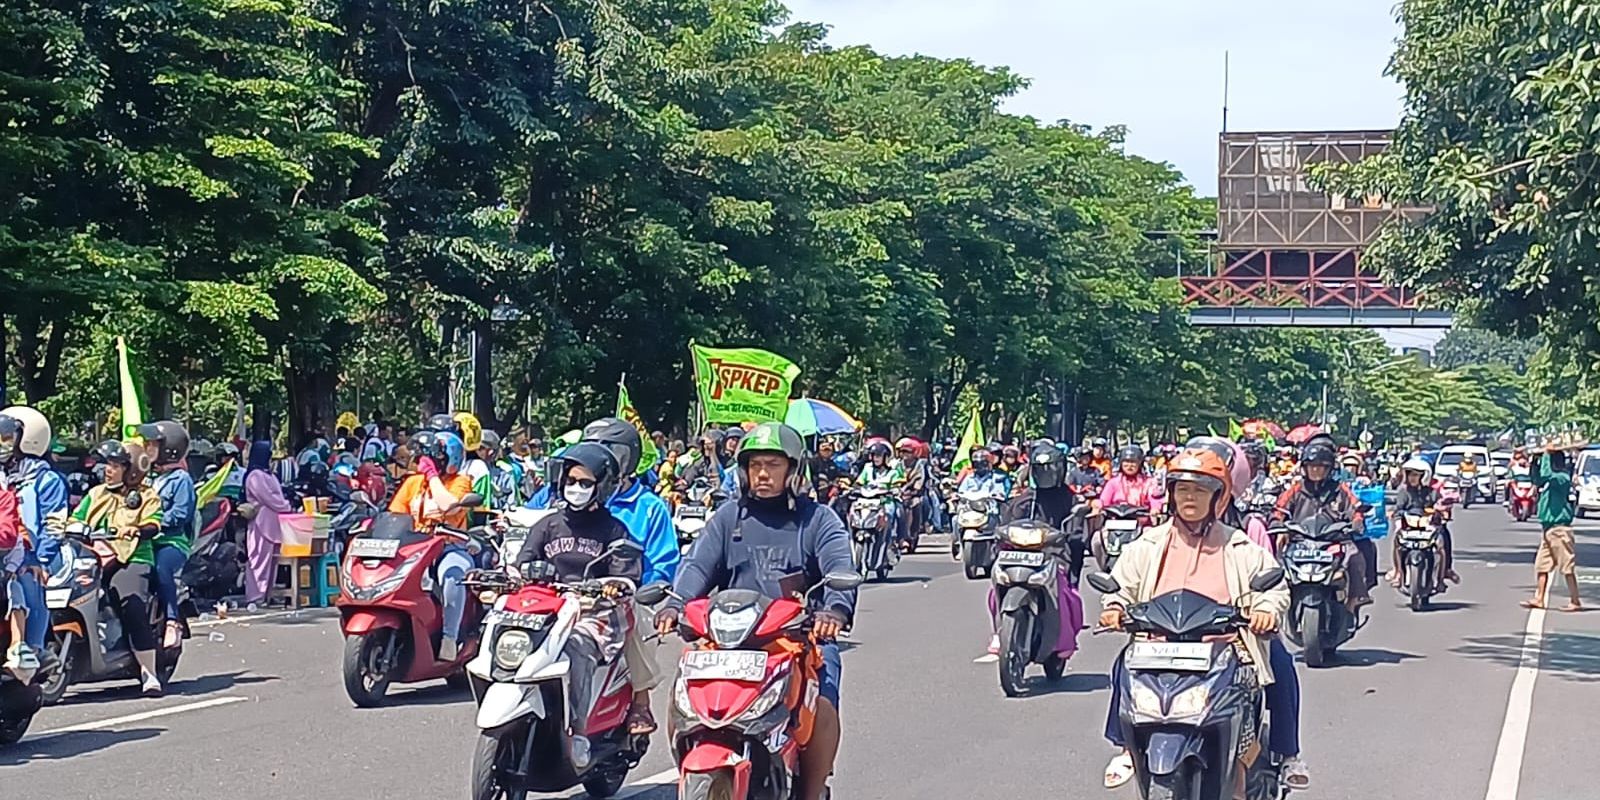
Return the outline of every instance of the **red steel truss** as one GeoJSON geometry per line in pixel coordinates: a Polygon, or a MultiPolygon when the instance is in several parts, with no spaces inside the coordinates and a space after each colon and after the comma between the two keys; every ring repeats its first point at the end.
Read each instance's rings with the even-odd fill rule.
{"type": "Polygon", "coordinates": [[[1221,253],[1220,269],[1213,275],[1181,278],[1187,304],[1212,308],[1243,307],[1266,307],[1415,309],[1419,307],[1417,295],[1410,290],[1386,285],[1380,277],[1361,269],[1358,248],[1332,251],[1294,251],[1264,249],[1221,253]]]}

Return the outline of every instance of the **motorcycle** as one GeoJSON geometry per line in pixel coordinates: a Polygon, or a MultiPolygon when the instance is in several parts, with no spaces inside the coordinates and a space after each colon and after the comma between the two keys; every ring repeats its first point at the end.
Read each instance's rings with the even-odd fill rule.
{"type": "Polygon", "coordinates": [[[1287,524],[1276,531],[1289,533],[1290,540],[1281,558],[1290,583],[1292,600],[1285,626],[1287,638],[1302,648],[1306,664],[1313,667],[1325,666],[1338,646],[1350,640],[1364,623],[1359,616],[1350,612],[1346,603],[1348,577],[1345,567],[1345,549],[1355,537],[1355,531],[1349,521],[1332,521],[1320,514],[1303,521],[1287,524]]]}
{"type": "MultiPolygon", "coordinates": [[[[1025,673],[1029,664],[1041,664],[1049,681],[1061,679],[1069,657],[1076,649],[1076,637],[1082,624],[1082,603],[1068,579],[1067,534],[1037,520],[1019,520],[1003,527],[1004,544],[997,555],[993,572],[994,600],[1000,646],[999,673],[1001,687],[1008,698],[1026,694],[1025,673]]],[[[1087,508],[1080,506],[1078,514],[1087,508]]]]}
{"type": "MultiPolygon", "coordinates": [[[[620,791],[628,773],[647,753],[650,736],[629,734],[625,719],[633,697],[626,662],[618,649],[613,658],[600,664],[591,684],[595,698],[585,727],[590,744],[589,756],[581,761],[573,757],[572,721],[568,719],[570,662],[564,649],[584,613],[621,607],[632,627],[630,595],[639,603],[652,606],[666,597],[666,584],[658,583],[635,590],[633,581],[623,578],[588,579],[575,584],[558,583],[551,565],[535,562],[522,578],[498,573],[477,573],[467,584],[494,604],[486,616],[482,640],[489,644],[467,663],[467,673],[478,707],[476,719],[479,733],[473,759],[470,796],[476,800],[523,796],[527,792],[561,792],[581,784],[591,797],[609,797],[620,791]],[[603,596],[608,583],[622,586],[621,601],[603,596]]],[[[591,568],[627,548],[639,555],[637,544],[623,539],[589,563],[591,568]]],[[[626,629],[613,632],[619,639],[626,634],[626,629]]]]}
{"type": "MultiPolygon", "coordinates": [[[[43,704],[41,682],[49,678],[34,671],[18,673],[12,670],[0,668],[0,748],[17,743],[26,733],[34,717],[43,704]]],[[[11,648],[10,624],[0,624],[0,654],[11,648]]]]}
{"type": "Polygon", "coordinates": [[[1510,486],[1510,514],[1518,522],[1526,522],[1533,516],[1536,510],[1536,504],[1538,492],[1537,488],[1526,475],[1517,476],[1510,486]]]}
{"type": "Polygon", "coordinates": [[[1100,560],[1101,569],[1108,572],[1112,569],[1126,545],[1136,540],[1150,524],[1150,513],[1147,507],[1124,504],[1119,504],[1102,509],[1104,520],[1102,524],[1102,542],[1103,556],[1100,560]]]}
{"type": "Polygon", "coordinates": [[[230,497],[220,496],[213,499],[200,509],[200,529],[190,550],[190,554],[180,573],[181,580],[197,603],[213,604],[226,598],[240,595],[245,564],[246,553],[242,543],[243,526],[236,524],[235,503],[230,497]]]}
{"type": "Polygon", "coordinates": [[[998,500],[983,492],[968,491],[956,496],[954,514],[958,534],[952,537],[952,556],[962,562],[964,575],[970,580],[992,575],[995,555],[998,549],[998,540],[996,528],[998,500]]]}
{"type": "Polygon", "coordinates": [[[864,577],[874,572],[879,580],[885,579],[900,560],[900,553],[894,541],[887,504],[895,502],[891,497],[891,489],[885,487],[859,486],[850,490],[848,519],[851,533],[854,562],[859,573],[864,577]]]}
{"type": "Polygon", "coordinates": [[[859,586],[863,577],[853,573],[831,574],[805,592],[774,600],[749,590],[726,590],[688,602],[678,628],[691,645],[681,658],[680,675],[674,686],[670,732],[680,775],[679,800],[791,800],[798,792],[800,750],[811,738],[822,656],[811,640],[806,599],[823,587],[846,592],[859,586]]]}
{"type": "MultiPolygon", "coordinates": [[[[108,533],[92,533],[82,522],[73,522],[67,526],[60,556],[61,569],[47,578],[46,601],[51,617],[51,630],[45,646],[59,658],[59,666],[39,683],[42,702],[48,706],[60,702],[70,684],[123,679],[138,680],[141,672],[118,615],[118,599],[106,584],[120,564],[108,533]]],[[[165,648],[163,637],[157,637],[156,672],[163,685],[169,682],[181,655],[181,647],[165,648]]],[[[150,623],[156,632],[163,629],[166,619],[159,603],[150,603],[150,623]]],[[[185,622],[185,639],[189,632],[185,622]]]]}
{"type": "Polygon", "coordinates": [[[1478,494],[1478,482],[1475,476],[1462,474],[1458,474],[1445,483],[1454,483],[1457,497],[1462,509],[1470,508],[1478,494]]]}
{"type": "MultiPolygon", "coordinates": [[[[451,540],[483,553],[496,552],[483,529],[460,531],[440,526],[435,534],[416,532],[409,514],[384,514],[377,519],[370,531],[349,541],[341,568],[341,590],[335,604],[340,613],[344,647],[342,674],[346,693],[357,707],[380,706],[390,684],[444,679],[456,689],[466,685],[464,666],[477,651],[480,610],[476,597],[469,592],[460,630],[465,634],[455,659],[445,662],[438,657],[443,631],[443,604],[433,591],[437,581],[433,571],[451,540]]],[[[460,508],[481,506],[482,497],[471,492],[459,504],[460,508]]]]}
{"type": "MultiPolygon", "coordinates": [[[[1203,595],[1186,590],[1164,594],[1124,610],[1123,630],[1134,636],[1123,653],[1123,669],[1115,671],[1118,722],[1133,761],[1141,798],[1154,800],[1232,800],[1241,761],[1244,765],[1247,800],[1281,800],[1288,792],[1280,777],[1281,760],[1261,750],[1268,737],[1264,692],[1246,650],[1237,641],[1236,634],[1248,627],[1248,615],[1238,607],[1220,604],[1203,595]]],[[[1283,581],[1284,570],[1273,569],[1250,580],[1251,591],[1265,592],[1283,581]]],[[[1122,587],[1107,573],[1088,575],[1089,583],[1102,593],[1117,593],[1122,587]]]]}
{"type": "Polygon", "coordinates": [[[1401,518],[1398,533],[1399,562],[1404,570],[1401,588],[1410,598],[1409,604],[1413,611],[1420,611],[1426,608],[1432,595],[1436,594],[1442,558],[1440,536],[1441,520],[1431,509],[1423,514],[1404,514],[1401,518]]]}
{"type": "Polygon", "coordinates": [[[722,498],[722,493],[714,489],[709,479],[698,478],[686,489],[683,501],[674,509],[672,521],[680,543],[680,550],[686,554],[696,538],[707,523],[717,504],[722,498]]]}

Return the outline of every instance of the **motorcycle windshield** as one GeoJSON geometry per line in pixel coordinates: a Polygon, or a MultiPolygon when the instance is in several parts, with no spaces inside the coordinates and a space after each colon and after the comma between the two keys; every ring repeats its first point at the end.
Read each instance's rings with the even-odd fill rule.
{"type": "Polygon", "coordinates": [[[373,539],[395,539],[400,541],[402,546],[428,539],[428,534],[420,533],[414,530],[414,522],[409,514],[385,513],[377,518],[366,537],[373,539]]]}
{"type": "Polygon", "coordinates": [[[1130,609],[1129,614],[1146,630],[1164,635],[1170,639],[1194,641],[1206,636],[1232,633],[1236,611],[1233,607],[1219,603],[1207,596],[1188,589],[1157,596],[1145,604],[1130,609]]]}

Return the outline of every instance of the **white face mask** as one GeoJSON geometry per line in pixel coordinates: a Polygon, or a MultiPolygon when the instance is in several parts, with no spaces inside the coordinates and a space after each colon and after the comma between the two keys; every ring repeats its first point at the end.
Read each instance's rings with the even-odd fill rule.
{"type": "Polygon", "coordinates": [[[594,498],[596,490],[594,487],[583,487],[570,483],[563,488],[563,499],[571,509],[578,510],[585,508],[591,503],[594,498]]]}

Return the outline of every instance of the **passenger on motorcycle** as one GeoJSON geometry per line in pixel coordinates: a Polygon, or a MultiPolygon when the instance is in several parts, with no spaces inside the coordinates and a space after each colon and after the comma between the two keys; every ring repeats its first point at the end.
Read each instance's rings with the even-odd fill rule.
{"type": "Polygon", "coordinates": [[[900,538],[907,546],[908,552],[929,522],[932,505],[929,497],[933,484],[929,463],[923,456],[923,446],[920,441],[909,437],[904,437],[895,444],[900,458],[899,465],[905,477],[901,490],[901,497],[905,510],[899,532],[900,538]]]}
{"type": "MultiPolygon", "coordinates": [[[[410,514],[417,531],[432,532],[441,525],[464,532],[468,525],[468,510],[459,506],[461,500],[473,492],[471,480],[461,472],[465,458],[465,446],[454,432],[422,431],[412,437],[411,445],[416,453],[416,471],[401,483],[389,505],[390,513],[410,514]]],[[[440,661],[453,661],[457,655],[463,617],[467,602],[465,577],[475,566],[475,561],[465,542],[453,541],[446,546],[435,568],[443,607],[442,637],[439,652],[440,661]]]]}
{"type": "MultiPolygon", "coordinates": [[[[52,435],[50,423],[41,413],[31,407],[15,406],[0,412],[0,469],[4,469],[7,484],[16,495],[22,524],[22,549],[14,580],[21,606],[27,609],[23,645],[14,644],[9,658],[24,668],[36,667],[48,671],[56,665],[56,658],[44,648],[50,625],[44,591],[45,569],[57,566],[61,546],[60,535],[67,513],[68,490],[65,479],[51,467],[45,457],[51,447],[52,435]]],[[[19,559],[14,551],[11,559],[19,559]]]]}
{"type": "Polygon", "coordinates": [[[1008,477],[1012,485],[1016,485],[1016,479],[1021,468],[1020,457],[1020,448],[1014,445],[1005,445],[1001,451],[1000,458],[996,465],[995,469],[1008,477]]]}
{"type": "MultiPolygon", "coordinates": [[[[1302,478],[1288,487],[1279,498],[1273,519],[1278,522],[1300,522],[1320,514],[1329,520],[1350,522],[1358,533],[1361,529],[1361,513],[1358,509],[1359,504],[1349,487],[1334,480],[1335,448],[1326,440],[1312,439],[1300,455],[1302,478]]],[[[1373,603],[1370,591],[1376,577],[1368,575],[1367,567],[1369,560],[1360,543],[1366,541],[1366,547],[1376,547],[1367,539],[1358,539],[1346,555],[1347,585],[1347,603],[1352,613],[1361,607],[1373,603]]],[[[1280,537],[1276,548],[1281,553],[1289,542],[1280,537]]]]}
{"type": "Polygon", "coordinates": [[[182,639],[182,613],[179,607],[178,577],[187,561],[198,526],[197,494],[194,481],[187,469],[186,458],[189,448],[188,432],[177,422],[164,420],[140,426],[138,433],[144,442],[150,468],[150,483],[161,504],[160,530],[152,541],[157,594],[165,613],[166,623],[163,643],[166,648],[180,647],[182,639]]]}
{"type": "Polygon", "coordinates": [[[0,667],[24,672],[19,678],[29,678],[39,665],[38,654],[25,644],[27,609],[21,586],[17,578],[26,554],[20,510],[20,503],[15,492],[10,488],[4,472],[0,469],[0,610],[5,616],[0,622],[9,626],[10,647],[0,657],[0,667]]]}
{"type": "MultiPolygon", "coordinates": [[[[674,631],[685,603],[725,589],[753,590],[771,598],[785,597],[784,584],[800,575],[807,586],[818,584],[827,574],[855,572],[849,533],[835,513],[801,494],[801,468],[805,442],[795,430],[779,423],[762,423],[747,436],[735,462],[747,489],[739,501],[719,507],[703,530],[677,578],[674,593],[656,618],[661,635],[674,631]]],[[[823,657],[813,733],[801,753],[801,800],[822,800],[840,743],[839,699],[841,664],[836,635],[852,621],[857,592],[825,589],[810,632],[823,657]]]]}
{"type": "MultiPolygon", "coordinates": [[[[1002,504],[1000,510],[1000,524],[1004,525],[1021,520],[1040,520],[1068,534],[1069,579],[1063,590],[1063,608],[1069,603],[1075,604],[1078,622],[1082,617],[1081,600],[1076,591],[1088,548],[1086,533],[1082,526],[1071,524],[1073,510],[1081,501],[1066,483],[1066,459],[1053,444],[1037,444],[1029,452],[1029,487],[1002,504]]],[[[998,634],[993,632],[987,652],[998,655],[1000,648],[998,634]]],[[[990,611],[992,625],[996,616],[994,588],[990,587],[990,611]]]]}
{"type": "MultiPolygon", "coordinates": [[[[1426,460],[1414,456],[1403,463],[1401,469],[1403,480],[1389,509],[1392,524],[1398,529],[1399,521],[1406,514],[1417,515],[1439,511],[1441,498],[1432,476],[1432,469],[1426,460]]],[[[1439,531],[1443,554],[1437,589],[1441,593],[1446,590],[1446,581],[1460,583],[1460,577],[1453,569],[1453,540],[1448,525],[1441,521],[1439,531]]],[[[1396,535],[1392,553],[1392,568],[1388,574],[1389,583],[1399,589],[1403,578],[1400,568],[1399,539],[1396,535]]]]}
{"type": "MultiPolygon", "coordinates": [[[[628,528],[607,510],[604,502],[617,488],[619,465],[606,445],[582,441],[561,453],[556,493],[559,512],[543,516],[532,526],[515,562],[519,573],[529,576],[532,562],[544,562],[553,568],[556,580],[573,584],[587,578],[620,577],[639,582],[642,566],[638,559],[612,556],[593,569],[588,569],[590,562],[604,555],[612,542],[629,538],[628,528]]],[[[578,620],[564,650],[570,662],[568,699],[574,764],[587,766],[590,750],[585,723],[591,715],[595,693],[592,684],[600,663],[611,661],[624,646],[625,636],[616,635],[628,622],[624,607],[617,605],[599,614],[586,613],[578,620]]],[[[621,592],[615,583],[605,585],[605,597],[616,598],[621,592]]]]}
{"type": "MultiPolygon", "coordinates": [[[[1245,533],[1220,521],[1232,501],[1230,469],[1219,456],[1207,450],[1186,450],[1170,463],[1166,486],[1170,521],[1153,529],[1125,547],[1112,572],[1122,589],[1117,595],[1104,595],[1100,625],[1120,630],[1124,608],[1173,591],[1190,590],[1227,605],[1250,595],[1249,631],[1243,634],[1243,644],[1257,668],[1271,716],[1269,749],[1286,760],[1281,771],[1289,785],[1299,790],[1309,786],[1309,772],[1299,754],[1299,688],[1292,657],[1274,634],[1290,601],[1289,590],[1283,583],[1262,593],[1252,592],[1248,585],[1254,577],[1277,567],[1273,554],[1251,541],[1245,533]]],[[[1134,768],[1126,749],[1108,764],[1104,777],[1107,788],[1120,787],[1133,778],[1134,768]]],[[[1108,740],[1120,748],[1124,745],[1116,716],[1119,702],[1113,691],[1105,733],[1108,740]]],[[[1113,670],[1124,670],[1120,657],[1113,670]]]]}
{"type": "Polygon", "coordinates": [[[161,530],[162,501],[153,490],[143,489],[143,474],[139,469],[146,456],[115,440],[102,442],[93,452],[105,465],[105,482],[90,489],[72,517],[94,530],[115,536],[113,546],[122,562],[111,575],[109,587],[119,600],[118,615],[139,667],[142,693],[146,696],[160,696],[163,690],[156,668],[157,631],[151,625],[155,560],[153,540],[161,530]]]}

